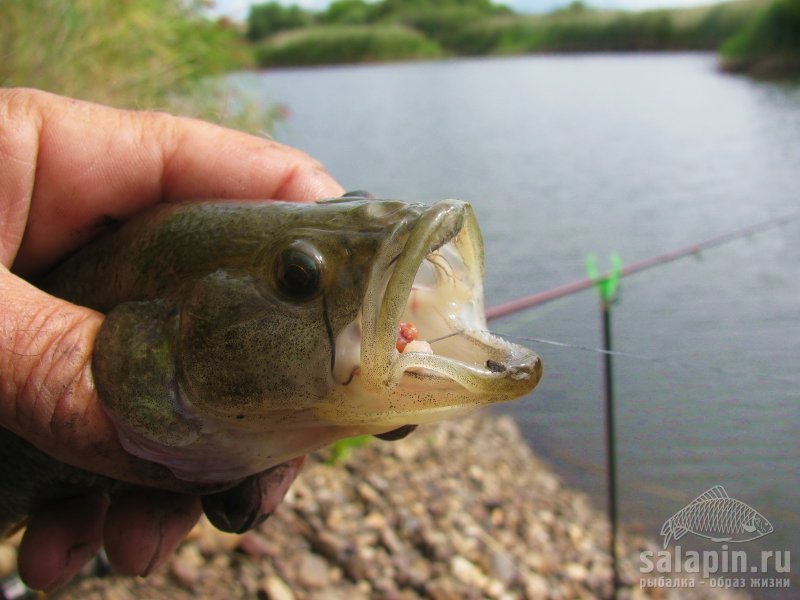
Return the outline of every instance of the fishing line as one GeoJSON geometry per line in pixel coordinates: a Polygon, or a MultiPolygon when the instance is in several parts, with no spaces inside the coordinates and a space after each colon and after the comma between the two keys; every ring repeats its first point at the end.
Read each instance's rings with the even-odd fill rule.
{"type": "Polygon", "coordinates": [[[615,350],[606,350],[602,348],[569,343],[540,338],[495,332],[491,332],[487,330],[487,332],[504,338],[541,344],[599,354],[639,360],[656,364],[702,373],[712,372],[719,375],[741,378],[745,377],[766,382],[778,382],[794,386],[798,384],[798,380],[792,380],[787,377],[761,375],[756,373],[730,370],[722,367],[706,366],[700,366],[664,357],[660,357],[615,350]]]}
{"type": "MultiPolygon", "coordinates": [[[[798,382],[787,377],[760,375],[756,373],[736,371],[721,367],[707,366],[701,366],[669,358],[648,355],[616,350],[606,350],[602,348],[571,343],[542,338],[504,333],[487,330],[482,331],[506,339],[539,344],[603,355],[608,355],[623,358],[637,360],[684,370],[690,370],[697,373],[706,373],[710,372],[723,376],[749,379],[773,383],[777,382],[789,385],[796,386],[798,382]]],[[[460,330],[426,341],[431,345],[463,334],[465,330],[460,330]]]]}

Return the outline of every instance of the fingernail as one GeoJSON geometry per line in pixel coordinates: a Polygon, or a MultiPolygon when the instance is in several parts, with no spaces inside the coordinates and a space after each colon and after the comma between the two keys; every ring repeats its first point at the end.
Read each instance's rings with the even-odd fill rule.
{"type": "Polygon", "coordinates": [[[256,475],[245,480],[238,485],[226,491],[203,496],[201,500],[204,511],[213,525],[222,531],[233,533],[242,533],[248,530],[258,516],[261,503],[261,489],[256,475]]]}
{"type": "Polygon", "coordinates": [[[201,500],[205,512],[211,523],[220,530],[235,533],[243,533],[263,523],[274,511],[280,503],[304,462],[304,457],[300,457],[248,478],[235,487],[223,492],[203,496],[201,500]]]}
{"type": "Polygon", "coordinates": [[[139,573],[139,577],[146,577],[162,564],[166,558],[170,556],[194,525],[196,519],[180,507],[166,514],[159,520],[158,531],[158,539],[153,554],[144,569],[139,573]]]}
{"type": "Polygon", "coordinates": [[[64,567],[61,573],[48,585],[42,586],[42,590],[47,593],[51,592],[65,584],[75,576],[83,567],[95,555],[96,551],[91,545],[85,543],[75,545],[68,550],[67,559],[64,567]]]}

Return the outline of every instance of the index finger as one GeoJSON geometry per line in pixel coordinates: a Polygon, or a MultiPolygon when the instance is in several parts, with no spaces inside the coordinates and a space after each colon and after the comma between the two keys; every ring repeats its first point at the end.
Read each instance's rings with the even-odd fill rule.
{"type": "Polygon", "coordinates": [[[275,142],[196,120],[159,113],[120,110],[30,90],[2,90],[0,94],[0,156],[7,156],[9,168],[0,172],[0,228],[4,230],[1,251],[7,265],[13,258],[15,271],[24,275],[44,269],[97,235],[108,221],[125,219],[156,202],[195,198],[275,199],[305,201],[339,195],[344,191],[319,163],[303,153],[275,142]],[[16,236],[8,233],[8,227],[16,227],[16,236]]]}

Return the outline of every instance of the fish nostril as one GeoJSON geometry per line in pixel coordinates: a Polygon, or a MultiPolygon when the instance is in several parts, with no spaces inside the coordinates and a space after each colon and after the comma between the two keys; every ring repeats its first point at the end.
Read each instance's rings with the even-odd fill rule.
{"type": "Polygon", "coordinates": [[[506,371],[507,367],[501,363],[500,363],[490,359],[486,361],[486,367],[489,371],[497,373],[501,373],[506,371]]]}

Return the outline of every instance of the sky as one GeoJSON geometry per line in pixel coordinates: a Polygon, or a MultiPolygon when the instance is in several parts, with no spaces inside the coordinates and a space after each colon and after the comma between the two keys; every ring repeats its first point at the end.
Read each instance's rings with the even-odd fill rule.
{"type": "MultiPolygon", "coordinates": [[[[670,8],[694,6],[712,4],[727,0],[587,0],[585,4],[597,8],[635,10],[644,10],[656,8],[670,8]]],[[[250,5],[264,2],[268,0],[213,0],[215,7],[208,12],[214,16],[226,16],[238,21],[245,21],[250,5]]],[[[570,0],[495,0],[496,2],[505,4],[518,12],[524,13],[547,12],[564,5],[569,4],[570,0]]],[[[297,4],[308,10],[322,10],[329,4],[331,0],[279,0],[283,4],[297,4]]]]}

